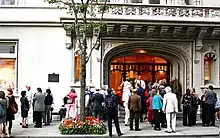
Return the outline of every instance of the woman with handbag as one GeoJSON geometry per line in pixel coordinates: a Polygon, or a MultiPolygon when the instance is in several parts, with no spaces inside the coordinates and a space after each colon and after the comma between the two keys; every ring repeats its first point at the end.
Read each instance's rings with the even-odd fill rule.
{"type": "Polygon", "coordinates": [[[13,90],[11,88],[7,90],[8,92],[7,99],[8,97],[9,108],[7,108],[7,116],[6,114],[7,121],[9,124],[8,128],[9,130],[9,134],[11,134],[11,130],[13,125],[13,120],[15,120],[15,115],[18,111],[18,106],[15,100],[15,98],[13,94],[13,90]]]}
{"type": "Polygon", "coordinates": [[[67,95],[66,97],[68,97],[67,104],[67,118],[70,117],[75,117],[77,115],[77,111],[78,105],[76,100],[77,96],[75,89],[71,89],[71,90],[67,95]]]}

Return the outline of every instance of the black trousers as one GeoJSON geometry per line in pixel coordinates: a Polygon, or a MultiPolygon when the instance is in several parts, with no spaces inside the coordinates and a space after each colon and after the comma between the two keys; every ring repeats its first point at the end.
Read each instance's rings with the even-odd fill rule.
{"type": "Polygon", "coordinates": [[[33,111],[33,123],[36,123],[36,113],[37,112],[33,111]]]}
{"type": "Polygon", "coordinates": [[[160,110],[154,110],[155,116],[155,124],[154,128],[157,129],[161,129],[160,125],[161,119],[161,115],[160,110]]]}
{"type": "Polygon", "coordinates": [[[43,110],[42,112],[38,111],[35,111],[35,115],[36,119],[35,117],[36,121],[35,119],[36,123],[36,127],[42,127],[42,122],[43,114],[43,110]]]}
{"type": "Polygon", "coordinates": [[[108,124],[109,136],[112,136],[112,120],[114,120],[115,127],[118,134],[121,134],[121,131],[119,126],[118,115],[116,114],[109,114],[107,115],[108,119],[108,124]]]}
{"type": "Polygon", "coordinates": [[[178,94],[177,93],[178,106],[178,110],[181,111],[182,111],[181,108],[181,101],[182,95],[178,94]]]}
{"type": "Polygon", "coordinates": [[[206,124],[206,115],[205,104],[203,102],[201,106],[202,108],[201,107],[202,112],[201,116],[202,120],[202,124],[206,124]]]}
{"type": "Polygon", "coordinates": [[[143,114],[146,114],[145,110],[146,111],[145,109],[147,107],[145,106],[145,102],[141,102],[141,107],[140,118],[140,122],[143,122],[143,114]]]}
{"type": "MultiPolygon", "coordinates": [[[[11,134],[12,127],[13,125],[13,121],[12,120],[8,120],[6,123],[6,125],[10,125],[8,127],[9,134],[11,134]]],[[[3,133],[5,133],[5,126],[3,126],[3,133]]]]}
{"type": "Polygon", "coordinates": [[[191,113],[191,118],[190,116],[191,120],[192,125],[196,125],[197,111],[198,107],[194,107],[192,105],[191,113]]]}
{"type": "Polygon", "coordinates": [[[133,120],[135,120],[135,130],[138,130],[139,128],[139,123],[140,111],[135,111],[137,112],[130,110],[130,129],[133,130],[133,120]]]}
{"type": "Polygon", "coordinates": [[[191,116],[190,115],[191,111],[189,110],[191,110],[190,105],[185,105],[187,106],[183,106],[183,125],[186,126],[191,126],[192,125],[191,120],[191,116]]]}
{"type": "Polygon", "coordinates": [[[166,117],[166,114],[164,112],[160,112],[160,117],[161,115],[160,119],[161,125],[164,129],[165,128],[167,127],[166,117]]]}
{"type": "Polygon", "coordinates": [[[211,104],[207,104],[205,105],[206,117],[206,125],[209,125],[207,126],[211,125],[215,125],[215,105],[211,104]]]}

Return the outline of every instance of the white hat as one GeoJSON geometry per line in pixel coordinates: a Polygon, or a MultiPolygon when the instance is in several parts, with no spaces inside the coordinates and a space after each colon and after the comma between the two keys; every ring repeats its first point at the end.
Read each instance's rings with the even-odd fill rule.
{"type": "Polygon", "coordinates": [[[165,88],[166,93],[168,93],[172,91],[172,90],[169,86],[165,88]]]}

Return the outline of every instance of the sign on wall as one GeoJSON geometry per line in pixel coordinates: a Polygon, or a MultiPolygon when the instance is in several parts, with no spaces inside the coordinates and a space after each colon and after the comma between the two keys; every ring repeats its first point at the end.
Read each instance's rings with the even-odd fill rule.
{"type": "Polygon", "coordinates": [[[59,82],[59,74],[51,73],[53,74],[48,74],[48,82],[59,82]]]}

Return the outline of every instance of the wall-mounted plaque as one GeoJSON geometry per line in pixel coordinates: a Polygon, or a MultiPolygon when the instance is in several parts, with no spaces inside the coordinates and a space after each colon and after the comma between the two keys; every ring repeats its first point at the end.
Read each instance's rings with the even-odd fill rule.
{"type": "Polygon", "coordinates": [[[51,73],[53,74],[48,74],[48,82],[59,82],[59,74],[51,73]]]}

